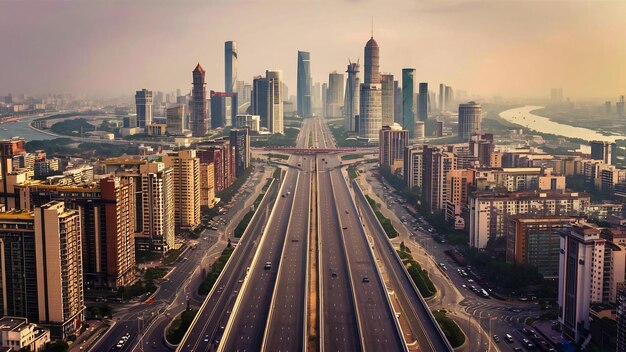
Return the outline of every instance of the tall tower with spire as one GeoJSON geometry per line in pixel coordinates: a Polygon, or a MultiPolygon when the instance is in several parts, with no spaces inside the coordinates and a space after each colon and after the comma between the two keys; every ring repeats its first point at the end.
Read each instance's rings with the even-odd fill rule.
{"type": "Polygon", "coordinates": [[[191,111],[192,115],[191,122],[191,128],[193,136],[204,136],[208,129],[206,94],[205,72],[198,62],[198,64],[192,73],[193,77],[192,98],[192,107],[191,111]]]}
{"type": "Polygon", "coordinates": [[[350,131],[352,132],[356,131],[355,117],[359,115],[359,94],[360,86],[358,74],[359,72],[359,63],[357,59],[357,62],[349,62],[346,73],[348,73],[346,84],[344,107],[344,124],[346,131],[350,131]]]}
{"type": "Polygon", "coordinates": [[[364,55],[364,82],[361,86],[360,91],[360,114],[358,122],[358,138],[374,142],[378,141],[379,131],[382,127],[382,90],[379,67],[379,46],[372,36],[365,46],[364,55]]]}

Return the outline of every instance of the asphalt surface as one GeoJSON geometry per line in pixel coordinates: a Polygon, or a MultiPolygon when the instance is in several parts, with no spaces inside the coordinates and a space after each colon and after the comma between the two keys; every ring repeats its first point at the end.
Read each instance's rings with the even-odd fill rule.
{"type": "Polygon", "coordinates": [[[358,351],[362,349],[355,304],[353,299],[352,286],[342,235],[342,227],[339,221],[339,216],[334,199],[331,181],[330,172],[326,166],[325,161],[321,161],[318,171],[318,192],[319,221],[318,246],[320,267],[319,278],[321,312],[320,321],[320,343],[325,351],[358,351]]]}
{"type": "Polygon", "coordinates": [[[376,266],[376,262],[346,183],[340,170],[332,170],[331,177],[335,193],[335,200],[339,211],[341,222],[344,228],[344,239],[347,256],[352,279],[357,310],[364,350],[371,351],[405,351],[406,347],[394,312],[388,297],[387,290],[376,266]]]}
{"type": "Polygon", "coordinates": [[[249,225],[247,230],[239,241],[236,249],[231,255],[230,259],[200,309],[192,325],[179,345],[177,351],[211,351],[216,350],[238,294],[246,275],[246,268],[250,266],[254,254],[257,248],[273,202],[278,186],[276,182],[274,183],[256,212],[249,225]]]}
{"type": "MultiPolygon", "coordinates": [[[[225,330],[224,339],[219,346],[219,351],[257,351],[263,348],[274,351],[274,343],[284,343],[285,350],[303,350],[306,313],[306,248],[306,233],[292,235],[304,239],[292,249],[293,242],[286,242],[294,220],[294,231],[302,232],[309,215],[310,173],[305,172],[309,167],[310,159],[306,161],[304,156],[291,156],[281,189],[262,239],[239,297],[236,302],[232,315],[225,330]],[[292,295],[289,307],[279,307],[278,315],[272,317],[277,319],[270,330],[266,329],[270,315],[270,308],[279,306],[287,297],[282,294],[292,295]],[[280,333],[286,329],[285,321],[295,322],[298,319],[297,324],[288,329],[293,329],[293,338],[302,340],[296,342],[280,333]],[[278,271],[283,270],[283,275],[290,275],[289,271],[299,272],[302,276],[282,279],[277,289],[278,271]],[[283,258],[284,250],[299,250],[304,250],[305,255],[295,258],[290,254],[283,258]],[[290,312],[297,312],[299,317],[289,316],[290,312]],[[275,294],[275,290],[281,291],[280,295],[275,294]],[[299,201],[294,201],[297,193],[299,201]],[[296,294],[303,295],[297,298],[296,294]]],[[[308,146],[309,138],[309,125],[306,121],[295,142],[298,147],[308,146]]]]}
{"type": "Polygon", "coordinates": [[[299,177],[297,186],[293,194],[294,201],[281,259],[268,322],[263,343],[263,350],[270,351],[303,351],[306,342],[307,278],[308,266],[307,266],[310,217],[311,173],[311,158],[297,157],[296,160],[303,170],[298,170],[299,177]]]}
{"type": "Polygon", "coordinates": [[[363,194],[360,190],[355,189],[356,198],[360,214],[363,219],[366,230],[372,237],[387,271],[389,279],[402,306],[405,317],[408,321],[414,334],[416,335],[420,351],[431,351],[435,352],[452,350],[425,302],[416,288],[388,239],[386,234],[381,226],[363,194]]]}

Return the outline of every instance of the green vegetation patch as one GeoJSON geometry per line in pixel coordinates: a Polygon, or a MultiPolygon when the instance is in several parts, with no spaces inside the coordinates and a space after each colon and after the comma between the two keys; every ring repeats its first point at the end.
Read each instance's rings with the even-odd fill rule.
{"type": "Polygon", "coordinates": [[[298,134],[300,130],[299,128],[285,128],[284,130],[285,134],[273,134],[264,139],[258,138],[260,139],[251,140],[251,147],[272,147],[279,146],[288,147],[292,147],[296,145],[296,139],[298,134]]]}
{"type": "Polygon", "coordinates": [[[453,348],[457,348],[463,344],[465,340],[465,336],[457,324],[451,318],[447,316],[445,310],[440,310],[438,311],[434,311],[433,314],[436,320],[453,348]]]}
{"type": "Polygon", "coordinates": [[[404,245],[404,242],[401,241],[400,248],[397,252],[403,263],[406,267],[408,272],[419,291],[422,296],[426,298],[433,296],[436,292],[436,289],[426,270],[422,269],[421,265],[414,260],[412,256],[409,248],[404,245]]]}
{"type": "Polygon", "coordinates": [[[221,272],[228,261],[234,249],[230,244],[223,250],[220,256],[217,260],[212,266],[211,270],[206,275],[204,279],[200,285],[198,289],[198,294],[203,295],[207,295],[210,291],[215,283],[221,272]]]}
{"type": "Polygon", "coordinates": [[[59,134],[75,136],[81,136],[83,133],[88,132],[95,131],[96,127],[83,118],[79,118],[75,119],[67,120],[55,123],[51,128],[52,131],[59,134]]]}
{"type": "Polygon", "coordinates": [[[174,320],[168,329],[166,335],[167,341],[173,344],[177,344],[181,341],[196,315],[199,310],[193,309],[187,309],[181,313],[179,317],[174,320]]]}
{"type": "Polygon", "coordinates": [[[356,179],[358,176],[356,167],[352,166],[351,166],[347,168],[347,172],[350,179],[356,179]]]}
{"type": "Polygon", "coordinates": [[[398,233],[394,227],[390,219],[386,218],[380,211],[379,206],[372,198],[366,195],[367,200],[370,205],[374,211],[376,216],[386,233],[389,238],[394,238],[398,236],[398,233]]]}
{"type": "Polygon", "coordinates": [[[255,213],[258,207],[264,196],[264,194],[260,194],[257,198],[253,204],[253,209],[255,210],[252,210],[245,214],[244,216],[237,226],[234,231],[234,237],[239,238],[243,235],[244,232],[255,213]]]}

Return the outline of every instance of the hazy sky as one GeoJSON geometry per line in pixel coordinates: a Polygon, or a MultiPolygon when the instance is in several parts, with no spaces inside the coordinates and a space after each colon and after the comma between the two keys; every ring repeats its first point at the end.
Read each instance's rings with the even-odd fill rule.
{"type": "Polygon", "coordinates": [[[426,81],[433,85],[443,82],[471,93],[517,96],[548,96],[550,87],[564,87],[564,96],[613,98],[626,92],[626,1],[573,0],[557,1],[490,0],[248,0],[127,0],[123,1],[93,0],[0,0],[0,94],[63,92],[112,95],[129,94],[140,88],[168,91],[176,89],[189,90],[192,70],[198,61],[207,70],[207,89],[223,91],[223,41],[234,40],[239,42],[239,78],[249,82],[267,69],[282,69],[291,94],[296,93],[297,50],[311,51],[313,81],[327,81],[329,71],[345,71],[348,59],[362,59],[363,48],[370,35],[370,21],[374,16],[374,36],[381,48],[381,71],[394,73],[399,80],[402,67],[416,67],[418,81],[426,81]]]}

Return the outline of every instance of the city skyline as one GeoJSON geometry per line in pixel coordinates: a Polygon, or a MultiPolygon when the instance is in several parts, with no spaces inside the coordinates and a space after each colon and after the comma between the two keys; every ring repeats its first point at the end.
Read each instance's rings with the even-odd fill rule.
{"type": "Polygon", "coordinates": [[[551,87],[564,87],[564,97],[617,97],[626,80],[619,68],[626,55],[626,50],[613,39],[626,27],[620,20],[626,13],[626,3],[575,1],[570,3],[538,2],[452,1],[428,2],[395,1],[392,7],[365,1],[362,6],[353,7],[349,1],[334,4],[336,11],[326,12],[319,6],[279,1],[274,3],[288,14],[308,13],[302,20],[297,16],[285,16],[275,25],[261,25],[261,18],[270,17],[280,19],[258,4],[242,7],[236,13],[248,19],[233,26],[235,16],[232,10],[238,3],[198,4],[182,8],[162,1],[146,8],[141,0],[131,4],[117,4],[43,1],[34,3],[6,2],[0,4],[0,28],[15,35],[4,50],[13,53],[0,59],[3,80],[0,84],[1,92],[37,94],[50,93],[100,94],[116,96],[145,87],[152,90],[190,89],[187,67],[200,62],[207,71],[207,89],[220,90],[224,81],[222,49],[225,41],[236,40],[239,44],[239,79],[251,82],[253,76],[273,67],[284,72],[284,81],[295,91],[297,66],[293,58],[299,48],[308,51],[316,58],[311,68],[313,82],[323,82],[329,71],[343,71],[345,57],[361,57],[361,45],[370,35],[370,20],[374,13],[374,35],[382,48],[381,72],[389,72],[399,77],[403,67],[416,67],[416,80],[434,85],[445,82],[475,94],[544,97],[551,87]],[[314,31],[315,23],[342,23],[342,26],[322,26],[314,31]],[[279,38],[268,51],[264,38],[279,38]],[[127,11],[129,20],[120,20],[119,11],[127,11]],[[164,19],[173,25],[157,26],[164,19]],[[323,36],[331,39],[320,42],[314,39],[323,36]],[[245,16],[249,13],[259,13],[265,16],[245,16]],[[577,37],[576,43],[564,39],[577,37]],[[295,28],[287,33],[283,28],[295,28]],[[200,40],[202,46],[192,45],[200,40]]]}

